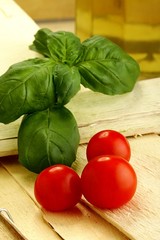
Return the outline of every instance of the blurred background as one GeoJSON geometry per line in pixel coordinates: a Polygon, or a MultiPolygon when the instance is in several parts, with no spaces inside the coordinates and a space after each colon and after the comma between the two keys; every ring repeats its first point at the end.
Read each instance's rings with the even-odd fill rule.
{"type": "Polygon", "coordinates": [[[48,27],[52,30],[54,31],[59,30],[66,30],[70,31],[75,32],[75,27],[76,9],[75,4],[76,6],[76,0],[26,0],[28,1],[20,0],[15,0],[16,3],[23,9],[28,13],[28,15],[36,21],[40,27],[48,27]]]}
{"type": "Polygon", "coordinates": [[[28,1],[20,0],[15,0],[28,14],[31,17],[35,20],[40,27],[47,27],[54,31],[62,30],[69,31],[76,33],[82,41],[91,36],[97,34],[105,36],[120,46],[134,58],[139,62],[142,74],[141,74],[140,79],[160,77],[160,0],[92,0],[26,0],[28,1]]]}

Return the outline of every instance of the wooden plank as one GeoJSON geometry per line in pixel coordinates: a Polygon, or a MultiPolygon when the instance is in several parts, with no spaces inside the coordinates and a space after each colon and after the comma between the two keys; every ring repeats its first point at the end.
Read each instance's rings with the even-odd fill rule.
{"type": "Polygon", "coordinates": [[[12,138],[14,139],[8,139],[0,141],[0,157],[12,155],[16,155],[18,154],[17,145],[17,138],[12,138]]]}
{"type": "Polygon", "coordinates": [[[19,238],[20,237],[22,238],[20,239],[27,240],[29,239],[25,237],[25,236],[16,225],[14,222],[14,220],[13,220],[11,215],[10,214],[7,209],[1,208],[0,211],[1,217],[4,221],[5,220],[6,225],[9,224],[11,230],[12,228],[18,236],[19,234],[19,238]]]}
{"type": "Polygon", "coordinates": [[[92,239],[97,240],[101,239],[106,240],[104,239],[115,240],[129,240],[128,238],[111,225],[102,218],[96,214],[95,213],[95,212],[90,209],[89,209],[81,204],[77,204],[75,208],[69,211],[65,211],[60,213],[51,213],[44,210],[43,213],[44,218],[51,224],[56,231],[57,232],[61,235],[63,239],[68,240],[85,240],[92,239]]]}
{"type": "MultiPolygon", "coordinates": [[[[63,239],[68,240],[73,240],[71,239],[77,240],[81,239],[85,240],[92,239],[97,240],[99,239],[128,240],[128,238],[118,230],[102,218],[96,214],[91,210],[79,203],[74,209],[63,212],[57,213],[52,213],[48,212],[43,209],[42,214],[45,220],[50,223],[55,230],[63,239]]],[[[32,173],[22,166],[17,162],[17,155],[12,157],[8,157],[7,160],[5,158],[1,158],[1,162],[3,166],[16,181],[27,194],[36,202],[33,191],[36,174],[32,173]]],[[[19,198],[21,198],[21,194],[19,194],[19,198]]],[[[32,222],[32,220],[29,221],[32,222]]],[[[1,194],[1,189],[0,192],[1,194]]]]}
{"type": "MultiPolygon", "coordinates": [[[[48,224],[45,223],[42,217],[41,212],[39,208],[34,202],[31,198],[19,184],[17,184],[13,177],[0,165],[0,204],[2,208],[6,208],[10,213],[17,227],[23,234],[27,239],[32,240],[43,240],[45,239],[50,240],[54,238],[55,240],[59,240],[61,239],[48,224]]],[[[5,231],[5,227],[1,229],[1,235],[2,233],[5,237],[5,233],[2,232],[5,231]]],[[[1,239],[5,239],[7,238],[3,238],[1,239]]]]}
{"type": "MultiPolygon", "coordinates": [[[[142,240],[140,239],[149,240],[155,240],[160,233],[160,227],[159,223],[160,217],[160,207],[159,203],[160,185],[159,173],[160,165],[160,137],[152,134],[134,138],[128,138],[131,145],[132,155],[130,162],[132,164],[136,171],[138,179],[138,186],[137,191],[133,199],[123,207],[116,210],[108,211],[100,210],[94,207],[85,201],[85,202],[90,208],[125,234],[131,239],[142,240]],[[147,236],[146,233],[146,228],[147,230],[147,236]]],[[[60,235],[66,239],[72,239],[71,231],[76,232],[76,226],[73,226],[74,223],[78,224],[77,219],[80,221],[79,226],[85,222],[88,224],[88,219],[84,209],[84,215],[80,219],[74,212],[58,213],[51,214],[44,211],[44,216],[46,220],[50,222],[50,223],[60,235]],[[65,229],[62,219],[66,216],[67,226],[65,229]],[[72,225],[74,229],[71,229],[72,225]]],[[[3,165],[22,187],[34,199],[33,190],[34,179],[35,175],[16,163],[16,160],[9,162],[4,159],[3,165]]],[[[79,147],[76,161],[73,165],[74,169],[80,174],[87,162],[85,153],[86,149],[86,144],[79,147]]],[[[117,239],[116,235],[108,230],[109,236],[117,239]]],[[[103,222],[96,228],[98,229],[104,226],[103,222]]],[[[94,226],[96,218],[93,218],[93,222],[91,222],[94,226]]],[[[86,236],[89,234],[86,229],[86,236]]],[[[93,213],[88,212],[89,216],[93,213]]],[[[92,227],[87,226],[91,230],[92,227]]],[[[109,226],[105,226],[107,230],[109,226]]]]}
{"type": "MultiPolygon", "coordinates": [[[[138,185],[136,193],[132,200],[128,203],[122,207],[114,210],[108,210],[104,211],[94,207],[86,201],[84,200],[87,205],[96,212],[103,218],[111,223],[121,231],[132,240],[157,240],[157,237],[160,236],[160,206],[159,202],[160,190],[160,137],[156,135],[147,135],[141,137],[129,139],[131,145],[132,155],[130,162],[134,168],[137,174],[138,181],[138,185]]],[[[74,164],[74,167],[79,174],[80,174],[87,161],[85,155],[85,148],[83,145],[83,151],[81,148],[78,153],[77,160],[74,164]]]]}
{"type": "Polygon", "coordinates": [[[10,123],[11,124],[6,124],[0,123],[0,142],[1,140],[10,139],[17,138],[19,128],[21,121],[22,118],[20,118],[14,122],[10,123]]]}
{"type": "Polygon", "coordinates": [[[5,240],[5,239],[10,240],[25,240],[12,228],[11,228],[9,224],[0,216],[0,239],[5,240]]]}
{"type": "Polygon", "coordinates": [[[76,97],[74,97],[68,105],[69,109],[73,112],[75,117],[77,120],[80,132],[81,138],[81,143],[86,143],[90,138],[93,135],[97,132],[104,129],[113,129],[122,132],[126,136],[132,136],[140,134],[156,133],[160,133],[160,78],[155,79],[151,79],[146,81],[139,81],[132,92],[121,95],[109,96],[102,94],[89,91],[80,92],[76,97]]]}

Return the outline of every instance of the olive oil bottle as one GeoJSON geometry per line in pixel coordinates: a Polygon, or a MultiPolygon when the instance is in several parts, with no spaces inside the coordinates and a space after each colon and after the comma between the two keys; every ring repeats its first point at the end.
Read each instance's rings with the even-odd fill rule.
{"type": "Polygon", "coordinates": [[[120,46],[134,58],[139,62],[142,74],[141,78],[160,77],[160,0],[92,0],[76,0],[76,34],[83,40],[94,35],[98,34],[106,37],[116,43],[120,46]]]}

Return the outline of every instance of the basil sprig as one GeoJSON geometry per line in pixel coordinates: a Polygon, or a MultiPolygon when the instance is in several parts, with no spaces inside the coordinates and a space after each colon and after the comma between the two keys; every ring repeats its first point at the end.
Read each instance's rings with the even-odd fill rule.
{"type": "Polygon", "coordinates": [[[136,81],[140,73],[140,69],[138,63],[130,56],[125,52],[117,45],[108,39],[104,37],[96,35],[88,39],[81,43],[79,39],[73,33],[65,32],[58,32],[54,33],[47,29],[41,29],[36,33],[33,43],[30,48],[58,62],[65,63],[69,66],[75,66],[78,70],[80,74],[81,78],[81,84],[90,89],[96,92],[99,92],[110,95],[121,94],[132,91],[136,81]]]}
{"type": "Polygon", "coordinates": [[[49,165],[59,162],[70,166],[75,159],[76,152],[79,142],[79,132],[73,115],[64,107],[79,90],[81,84],[86,87],[94,91],[110,95],[121,94],[132,91],[140,72],[138,63],[114,43],[102,36],[94,36],[81,43],[79,38],[72,33],[63,31],[53,32],[48,29],[41,29],[35,34],[35,38],[30,49],[40,53],[42,57],[25,60],[11,66],[0,78],[0,122],[7,124],[18,119],[21,115],[26,115],[20,127],[18,135],[18,146],[20,162],[30,170],[35,172],[39,172],[49,165]]]}
{"type": "Polygon", "coordinates": [[[15,120],[24,114],[28,114],[36,111],[43,110],[53,105],[57,105],[59,106],[67,104],[70,100],[80,89],[80,84],[95,91],[110,95],[126,93],[132,90],[139,75],[140,71],[138,63],[126,53],[118,46],[109,40],[101,36],[94,36],[81,43],[78,37],[73,34],[73,33],[61,31],[55,33],[48,29],[40,29],[35,35],[35,39],[30,47],[32,49],[44,55],[44,58],[35,58],[23,61],[15,64],[10,67],[7,72],[0,77],[0,122],[5,123],[9,123],[15,120]]]}

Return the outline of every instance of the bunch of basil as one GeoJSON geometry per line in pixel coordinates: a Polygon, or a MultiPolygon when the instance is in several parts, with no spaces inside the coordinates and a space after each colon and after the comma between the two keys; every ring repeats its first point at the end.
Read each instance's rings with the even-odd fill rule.
{"type": "Polygon", "coordinates": [[[75,159],[80,137],[76,121],[72,114],[64,105],[68,103],[73,96],[80,90],[80,84],[95,91],[110,95],[126,93],[132,90],[139,75],[140,71],[139,66],[135,60],[126,53],[118,46],[109,40],[101,36],[94,36],[81,43],[78,37],[72,33],[63,31],[53,32],[48,29],[40,29],[35,35],[35,39],[29,48],[43,55],[43,57],[26,60],[11,66],[0,78],[0,122],[7,124],[19,118],[20,116],[25,115],[21,124],[18,135],[18,146],[19,160],[25,167],[34,172],[38,173],[48,166],[58,163],[62,163],[70,166],[75,159]]]}

